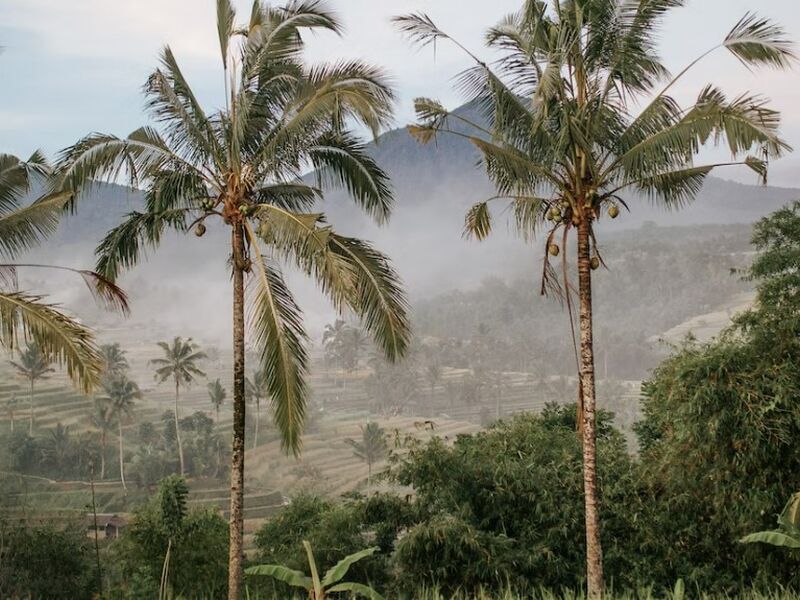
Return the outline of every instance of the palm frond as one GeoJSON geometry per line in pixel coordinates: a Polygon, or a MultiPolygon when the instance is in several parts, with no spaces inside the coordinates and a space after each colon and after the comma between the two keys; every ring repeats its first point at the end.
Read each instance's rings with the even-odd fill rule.
{"type": "Polygon", "coordinates": [[[102,360],[90,330],[62,313],[55,306],[44,303],[42,297],[16,292],[12,293],[0,292],[0,344],[12,351],[19,347],[21,339],[33,340],[39,347],[43,355],[65,367],[70,378],[87,394],[98,384],[102,366],[102,360]]]}
{"type": "Polygon", "coordinates": [[[317,144],[308,150],[320,186],[333,185],[344,187],[350,195],[366,212],[380,223],[384,223],[388,218],[391,208],[393,198],[388,176],[368,153],[365,145],[353,135],[343,133],[324,135],[317,144]]]}
{"type": "Polygon", "coordinates": [[[796,59],[793,48],[793,44],[782,27],[765,18],[758,17],[755,13],[748,13],[737,23],[725,39],[723,45],[747,67],[764,65],[782,69],[789,68],[796,59]]]}
{"type": "Polygon", "coordinates": [[[137,212],[129,213],[125,221],[108,232],[95,251],[97,258],[96,271],[110,282],[116,281],[122,271],[130,268],[137,264],[143,252],[148,248],[155,248],[158,244],[165,229],[170,228],[180,231],[184,231],[186,227],[186,208],[155,213],[143,213],[137,212]]]}
{"type": "Polygon", "coordinates": [[[72,199],[72,195],[68,193],[45,194],[26,206],[0,216],[0,251],[7,256],[13,257],[20,253],[36,246],[56,231],[61,217],[72,199]]]}
{"type": "Polygon", "coordinates": [[[466,237],[474,237],[479,240],[484,240],[490,234],[492,226],[492,220],[487,201],[477,203],[470,208],[466,215],[463,235],[466,237]]]}
{"type": "Polygon", "coordinates": [[[361,240],[331,233],[329,245],[330,250],[337,259],[346,263],[352,274],[352,285],[346,288],[346,299],[349,306],[361,319],[366,329],[370,332],[388,360],[393,362],[399,360],[407,351],[411,335],[411,328],[408,316],[408,302],[403,292],[400,279],[385,256],[361,240]]]}
{"type": "MultiPolygon", "coordinates": [[[[254,341],[261,356],[261,365],[266,375],[268,387],[272,401],[274,421],[281,435],[281,444],[284,449],[298,455],[302,447],[302,437],[306,409],[307,391],[306,377],[308,360],[305,344],[307,337],[302,325],[302,314],[276,265],[267,262],[265,258],[259,255],[253,259],[256,273],[253,283],[249,323],[254,333],[254,341]]],[[[252,244],[257,245],[257,240],[249,225],[247,229],[252,244]]]]}
{"type": "Polygon", "coordinates": [[[223,66],[227,71],[228,65],[228,53],[230,44],[230,40],[234,32],[236,11],[230,0],[217,0],[216,6],[217,20],[217,29],[223,66]]]}

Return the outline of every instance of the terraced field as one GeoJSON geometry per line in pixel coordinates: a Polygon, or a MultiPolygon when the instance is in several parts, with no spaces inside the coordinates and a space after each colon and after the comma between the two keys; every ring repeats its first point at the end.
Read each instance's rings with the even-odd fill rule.
{"type": "MultiPolygon", "coordinates": [[[[369,372],[328,372],[316,367],[311,377],[312,400],[321,408],[304,439],[304,449],[299,459],[282,453],[277,436],[270,426],[268,406],[263,406],[258,448],[248,448],[246,455],[247,472],[245,506],[247,542],[265,519],[276,512],[294,494],[303,489],[333,496],[354,490],[365,490],[367,469],[344,440],[360,436],[360,426],[370,420],[378,421],[391,438],[409,433],[425,440],[435,435],[453,440],[458,434],[478,431],[481,421],[524,411],[538,411],[549,401],[572,402],[572,382],[559,378],[533,379],[528,373],[503,373],[500,401],[465,403],[453,392],[469,371],[445,368],[440,381],[431,389],[427,383],[419,383],[418,415],[370,415],[374,407],[363,383],[369,372]],[[429,406],[446,407],[446,410],[430,411],[429,406]],[[433,429],[422,424],[426,420],[433,422],[433,429]]],[[[0,505],[14,512],[82,515],[92,503],[88,482],[60,482],[0,473],[0,505]]],[[[105,337],[118,342],[127,350],[131,378],[139,384],[144,396],[136,405],[133,420],[125,425],[126,451],[135,451],[132,433],[141,421],[159,421],[163,412],[174,408],[173,386],[156,384],[148,361],[160,353],[155,344],[136,341],[136,332],[119,330],[105,337]]],[[[61,372],[36,385],[33,396],[36,431],[51,428],[60,422],[76,434],[90,430],[93,399],[79,394],[61,372]]],[[[9,399],[17,398],[14,411],[15,427],[27,429],[29,392],[26,382],[17,378],[6,360],[0,360],[0,435],[10,429],[9,399]]],[[[126,497],[119,481],[105,481],[96,483],[97,511],[125,513],[147,496],[147,490],[130,489],[126,497]]],[[[226,480],[192,480],[190,505],[212,507],[226,515],[229,500],[226,480]]],[[[213,412],[203,380],[182,392],[180,409],[183,417],[197,411],[213,412]]],[[[204,366],[209,380],[218,378],[230,390],[229,367],[224,361],[207,361],[204,366]]],[[[638,406],[638,382],[628,382],[616,409],[638,406]]],[[[216,428],[226,436],[231,429],[231,413],[229,400],[222,408],[216,428]]],[[[373,480],[373,490],[388,484],[373,480]]],[[[376,465],[373,472],[379,472],[384,465],[376,465]]]]}

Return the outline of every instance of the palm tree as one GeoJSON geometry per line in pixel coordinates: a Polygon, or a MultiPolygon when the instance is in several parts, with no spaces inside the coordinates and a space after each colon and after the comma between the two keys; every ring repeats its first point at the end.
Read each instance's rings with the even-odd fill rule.
{"type": "Polygon", "coordinates": [[[220,408],[227,396],[227,391],[222,385],[218,377],[214,382],[209,383],[207,387],[209,396],[216,413],[216,420],[219,421],[220,408]]]}
{"type": "Polygon", "coordinates": [[[57,478],[62,475],[69,462],[70,456],[69,456],[72,444],[70,435],[69,426],[65,426],[59,422],[54,429],[50,430],[43,441],[42,454],[42,462],[54,470],[57,478]]]}
{"type": "Polygon", "coordinates": [[[367,463],[368,468],[367,489],[371,487],[372,468],[374,464],[386,456],[388,450],[385,431],[379,426],[377,422],[369,422],[365,426],[361,426],[361,440],[357,441],[349,438],[344,441],[353,448],[354,455],[363,461],[367,463]]]}
{"type": "Polygon", "coordinates": [[[180,337],[175,337],[171,345],[163,341],[158,343],[164,354],[163,358],[154,359],[149,362],[156,367],[155,379],[160,383],[172,378],[175,386],[175,405],[174,416],[181,477],[185,474],[185,467],[179,420],[179,401],[181,385],[189,386],[199,377],[205,377],[205,373],[197,366],[198,362],[206,358],[205,353],[201,352],[190,338],[185,341],[180,337]]]}
{"type": "Polygon", "coordinates": [[[135,400],[141,399],[141,393],[136,383],[128,379],[126,375],[122,374],[104,381],[103,386],[105,395],[100,400],[106,402],[110,405],[113,418],[117,423],[118,429],[119,453],[119,467],[121,480],[125,493],[128,493],[124,475],[124,454],[122,425],[124,419],[131,416],[135,400]]]}
{"type": "Polygon", "coordinates": [[[10,422],[10,432],[13,434],[15,430],[15,411],[18,404],[18,399],[15,393],[6,401],[6,410],[9,416],[10,422]]]}
{"type": "Polygon", "coordinates": [[[17,373],[28,381],[29,385],[29,435],[32,435],[34,424],[34,387],[36,382],[47,378],[49,374],[55,372],[48,359],[41,351],[38,344],[34,341],[29,343],[25,351],[20,354],[19,362],[10,361],[11,365],[16,369],[17,373]]]}
{"type": "Polygon", "coordinates": [[[501,56],[492,68],[421,14],[398,17],[395,22],[416,42],[426,44],[449,39],[468,54],[476,65],[460,75],[459,82],[487,123],[477,123],[463,114],[450,112],[435,100],[420,99],[415,102],[419,123],[410,130],[423,143],[443,133],[470,141],[482,155],[483,164],[496,189],[496,197],[474,205],[467,214],[465,232],[482,240],[492,229],[491,202],[509,202],[517,231],[526,239],[543,229],[546,249],[542,292],[560,290],[572,319],[572,289],[567,270],[569,234],[576,232],[580,346],[575,358],[580,376],[579,406],[583,445],[588,594],[594,598],[602,593],[602,558],[596,485],[595,378],[592,315],[592,270],[603,264],[593,230],[597,221],[606,215],[614,219],[628,204],[622,194],[636,192],[675,209],[693,200],[707,175],[717,167],[744,165],[766,180],[768,161],[783,154],[789,147],[779,136],[779,115],[759,96],[747,93],[729,100],[720,88],[708,85],[699,92],[697,100],[683,107],[669,92],[702,59],[718,49],[727,49],[747,67],[788,68],[793,58],[792,47],[781,27],[751,14],[739,21],[723,41],[672,77],[656,52],[659,28],[667,14],[686,3],[682,0],[592,0],[578,3],[571,0],[526,0],[521,10],[487,32],[487,43],[501,56]],[[704,146],[724,142],[733,157],[727,162],[696,165],[694,160],[704,146]],[[551,257],[562,254],[561,277],[549,263],[551,257]]]}
{"type": "Polygon", "coordinates": [[[253,401],[256,407],[256,419],[254,432],[253,449],[257,448],[258,442],[258,438],[260,415],[260,400],[269,397],[268,376],[263,369],[255,372],[252,379],[248,378],[245,379],[245,395],[246,399],[253,401]]]}
{"type": "Polygon", "coordinates": [[[99,398],[95,400],[94,409],[92,416],[92,424],[100,433],[101,450],[100,457],[101,463],[100,480],[105,479],[105,465],[107,437],[108,432],[113,428],[116,416],[114,408],[108,399],[99,398]]]}
{"type": "Polygon", "coordinates": [[[65,365],[69,376],[84,393],[88,393],[99,381],[101,366],[100,357],[92,334],[90,330],[44,301],[43,296],[17,290],[17,271],[23,268],[41,268],[62,270],[78,274],[96,297],[126,313],[128,309],[126,295],[107,279],[95,272],[58,266],[13,262],[18,255],[33,248],[55,232],[61,216],[74,200],[70,192],[46,193],[29,203],[24,202],[32,188],[42,185],[52,170],[44,156],[37,150],[26,162],[8,154],[0,154],[0,346],[13,351],[17,349],[19,339],[32,340],[49,361],[65,365]]]}
{"type": "Polygon", "coordinates": [[[240,599],[242,592],[243,503],[245,430],[245,303],[250,303],[252,337],[268,377],[274,417],[286,451],[300,452],[306,402],[307,338],[298,307],[285,282],[278,261],[292,263],[316,279],[338,310],[351,309],[394,361],[404,353],[409,337],[406,301],[397,278],[387,259],[364,241],[336,234],[313,205],[323,196],[322,185],[342,187],[369,214],[381,222],[388,218],[392,197],[386,175],[371,158],[361,138],[348,127],[365,126],[375,135],[390,122],[393,94],[380,70],[354,60],[310,68],[303,64],[303,32],[314,30],[342,31],[337,19],[318,2],[291,2],[282,9],[255,2],[248,22],[240,25],[230,0],[217,0],[217,16],[225,95],[220,108],[206,114],[182,73],[170,48],[164,48],[161,65],[146,83],[147,104],[159,127],[143,127],[123,139],[111,135],[91,134],[63,152],[57,188],[75,192],[97,180],[114,180],[126,172],[132,185],[145,187],[145,206],[107,234],[98,249],[98,270],[112,281],[139,261],[145,248],[158,245],[166,229],[203,235],[208,224],[217,223],[229,232],[231,244],[225,255],[232,269],[233,339],[233,436],[231,482],[229,598],[240,599]],[[314,169],[314,181],[301,178],[308,167],[314,169]],[[245,299],[245,279],[250,293],[245,299]]]}
{"type": "Polygon", "coordinates": [[[122,350],[119,343],[113,343],[100,346],[100,353],[103,363],[103,374],[110,376],[115,376],[127,372],[129,368],[129,364],[126,357],[126,352],[122,350]]]}

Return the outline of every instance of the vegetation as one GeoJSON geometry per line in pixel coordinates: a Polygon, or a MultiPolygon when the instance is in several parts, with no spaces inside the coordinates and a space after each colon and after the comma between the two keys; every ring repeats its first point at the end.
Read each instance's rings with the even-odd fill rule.
{"type": "Polygon", "coordinates": [[[741,539],[742,543],[764,543],[776,546],[796,549],[800,548],[800,493],[796,493],[789,501],[783,511],[778,518],[778,529],[751,534],[741,539]]]}
{"type": "Polygon", "coordinates": [[[46,378],[49,374],[55,372],[47,358],[42,354],[36,342],[28,345],[25,351],[20,354],[19,362],[11,361],[12,366],[14,367],[18,374],[28,380],[30,393],[29,398],[29,435],[32,435],[34,426],[34,387],[36,382],[46,378]]]}
{"type": "Polygon", "coordinates": [[[221,407],[227,397],[227,390],[222,385],[218,377],[215,381],[208,384],[208,391],[209,397],[216,414],[217,421],[219,421],[219,415],[221,407]]]}
{"type": "Polygon", "coordinates": [[[96,590],[96,570],[94,565],[93,552],[84,531],[75,523],[57,526],[53,524],[42,525],[20,522],[15,523],[0,519],[0,595],[4,598],[51,598],[55,600],[67,600],[90,597],[91,593],[96,590]]]}
{"type": "Polygon", "coordinates": [[[303,545],[307,554],[310,577],[299,571],[279,565],[261,565],[248,568],[246,572],[250,575],[258,575],[272,577],[292,587],[299,588],[306,590],[310,600],[323,600],[332,594],[345,593],[358,597],[363,597],[373,600],[380,600],[384,598],[368,586],[354,582],[342,582],[352,564],[370,556],[378,549],[375,547],[352,554],[344,558],[331,568],[320,579],[310,542],[304,541],[303,545]]]}
{"type": "Polygon", "coordinates": [[[128,379],[126,375],[122,374],[104,382],[103,387],[105,394],[101,400],[108,403],[113,417],[117,424],[118,430],[119,454],[119,471],[123,488],[127,491],[124,472],[124,464],[123,431],[122,426],[125,419],[130,418],[136,400],[141,398],[141,393],[136,383],[128,379]]]}
{"type": "MultiPolygon", "coordinates": [[[[709,51],[672,77],[655,51],[658,30],[667,14],[685,2],[643,0],[622,5],[610,0],[579,2],[555,0],[526,2],[521,10],[487,32],[487,45],[502,55],[495,70],[454,40],[476,63],[459,77],[459,85],[488,120],[488,128],[447,110],[437,101],[421,97],[415,104],[420,123],[410,130],[424,144],[444,133],[468,138],[481,153],[486,172],[496,187],[496,196],[473,206],[467,214],[464,233],[483,240],[492,229],[489,202],[508,201],[518,233],[527,240],[545,228],[545,261],[541,293],[556,292],[565,298],[574,337],[571,285],[567,268],[567,244],[573,230],[577,239],[577,286],[579,347],[574,349],[579,377],[579,428],[583,435],[588,597],[600,597],[603,587],[603,563],[600,539],[600,505],[597,491],[595,365],[593,333],[592,271],[603,265],[594,229],[601,216],[616,218],[627,205],[622,195],[633,189],[671,208],[693,201],[710,171],[722,166],[745,165],[765,181],[769,159],[780,156],[790,148],[779,135],[779,115],[759,96],[747,93],[730,100],[714,85],[703,87],[694,103],[683,107],[669,92],[709,51]],[[732,156],[730,162],[696,165],[693,160],[708,141],[718,145],[724,141],[732,156]],[[549,261],[562,253],[563,284],[549,261]]],[[[716,48],[727,49],[748,68],[789,68],[793,56],[790,43],[781,27],[748,13],[716,48]]],[[[451,38],[423,13],[396,18],[399,28],[422,46],[451,38]]]]}
{"type": "Polygon", "coordinates": [[[367,464],[368,471],[367,480],[367,490],[371,488],[372,473],[373,465],[380,460],[386,457],[388,450],[385,431],[375,422],[370,422],[361,427],[361,440],[355,440],[349,438],[345,440],[353,449],[354,454],[361,460],[367,464]]]}
{"type": "Polygon", "coordinates": [[[179,425],[179,402],[181,385],[188,386],[195,382],[197,377],[205,377],[205,374],[196,364],[205,359],[206,355],[198,349],[191,339],[184,341],[179,337],[175,337],[171,345],[166,342],[159,342],[159,346],[164,353],[164,357],[151,360],[150,364],[155,367],[155,379],[161,383],[169,379],[173,381],[175,386],[175,407],[174,412],[175,430],[180,467],[180,474],[182,478],[185,473],[185,466],[183,448],[181,438],[181,429],[179,425]]]}

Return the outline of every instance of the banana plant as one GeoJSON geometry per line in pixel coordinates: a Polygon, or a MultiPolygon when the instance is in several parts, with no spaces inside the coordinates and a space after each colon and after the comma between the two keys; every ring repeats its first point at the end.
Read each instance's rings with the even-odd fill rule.
{"type": "Polygon", "coordinates": [[[378,548],[372,547],[350,555],[341,560],[320,579],[311,546],[308,541],[303,541],[308,560],[310,576],[298,571],[279,565],[261,565],[248,568],[245,572],[249,575],[263,575],[268,576],[294,587],[306,590],[310,600],[326,600],[330,594],[345,593],[370,600],[385,600],[382,596],[367,585],[353,582],[341,582],[351,566],[355,563],[374,554],[378,548]]]}
{"type": "Polygon", "coordinates": [[[800,491],[792,496],[781,514],[778,518],[778,529],[753,533],[739,540],[743,543],[764,543],[776,546],[795,549],[800,549],[800,491]]]}

